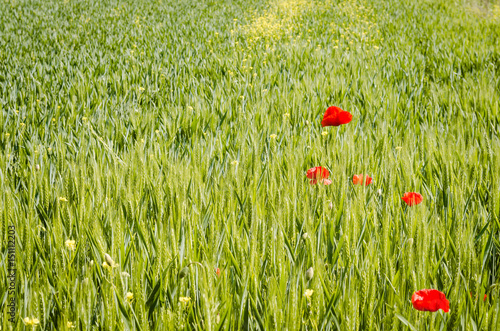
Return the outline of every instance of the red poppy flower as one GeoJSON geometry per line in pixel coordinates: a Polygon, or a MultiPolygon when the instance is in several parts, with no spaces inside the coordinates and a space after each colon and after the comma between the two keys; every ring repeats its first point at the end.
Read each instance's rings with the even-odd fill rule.
{"type": "Polygon", "coordinates": [[[321,179],[328,178],[330,174],[328,170],[328,169],[325,168],[320,166],[321,167],[314,167],[307,170],[307,178],[312,179],[321,179]]]}
{"type": "Polygon", "coordinates": [[[220,269],[219,268],[215,268],[215,272],[218,278],[220,275],[220,269]]]}
{"type": "Polygon", "coordinates": [[[414,192],[406,192],[402,198],[403,201],[409,206],[411,206],[419,204],[423,201],[423,197],[421,194],[414,192]]]}
{"type": "Polygon", "coordinates": [[[307,178],[311,179],[310,184],[313,185],[317,184],[319,181],[319,183],[323,183],[325,185],[329,185],[333,182],[331,180],[327,179],[330,175],[329,170],[323,167],[315,167],[307,170],[307,175],[306,173],[307,178]]]}
{"type": "Polygon", "coordinates": [[[364,185],[363,182],[363,177],[366,175],[361,174],[359,175],[353,175],[353,184],[356,185],[363,185],[367,186],[372,183],[372,178],[367,175],[366,176],[366,180],[364,185]]]}
{"type": "Polygon", "coordinates": [[[420,311],[428,311],[435,312],[441,308],[445,313],[449,312],[449,302],[446,298],[444,293],[434,289],[424,289],[413,293],[411,300],[414,308],[420,311]]]}
{"type": "Polygon", "coordinates": [[[327,109],[324,115],[323,119],[321,123],[322,127],[329,126],[338,126],[340,125],[349,123],[352,119],[352,114],[346,111],[345,111],[338,107],[334,106],[332,106],[327,109]]]}

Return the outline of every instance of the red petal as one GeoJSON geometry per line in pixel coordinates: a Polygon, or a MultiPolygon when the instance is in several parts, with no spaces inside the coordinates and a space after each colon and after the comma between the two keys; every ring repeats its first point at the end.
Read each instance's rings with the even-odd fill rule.
{"type": "Polygon", "coordinates": [[[323,183],[324,185],[328,185],[332,184],[332,180],[328,179],[323,179],[323,183]]]}
{"type": "Polygon", "coordinates": [[[337,122],[338,120],[339,124],[347,124],[347,123],[351,122],[352,118],[352,114],[346,111],[342,111],[344,112],[340,112],[337,117],[337,122]]]}
{"type": "Polygon", "coordinates": [[[353,184],[356,185],[364,185],[366,186],[372,183],[372,178],[367,175],[359,174],[361,175],[354,175],[353,178],[353,184]],[[363,184],[363,178],[366,177],[365,184],[363,184]]]}
{"type": "Polygon", "coordinates": [[[409,206],[411,206],[419,204],[423,201],[423,197],[421,194],[414,192],[406,192],[402,198],[403,201],[409,206]]]}
{"type": "Polygon", "coordinates": [[[307,178],[312,179],[317,179],[325,178],[329,177],[329,170],[323,167],[315,167],[307,170],[307,175],[306,173],[307,178]]]}
{"type": "Polygon", "coordinates": [[[365,185],[367,186],[372,183],[372,178],[368,176],[366,177],[366,181],[365,185]]]}
{"type": "Polygon", "coordinates": [[[449,302],[446,298],[444,293],[434,289],[426,289],[415,292],[412,296],[412,304],[415,309],[422,311],[429,311],[434,312],[441,309],[445,312],[449,312],[449,302]]]}
{"type": "Polygon", "coordinates": [[[332,106],[326,109],[323,119],[325,119],[327,117],[333,116],[337,116],[338,114],[339,113],[343,111],[341,108],[334,106],[332,106]]]}
{"type": "Polygon", "coordinates": [[[323,117],[323,119],[321,123],[323,127],[328,126],[338,126],[340,125],[349,123],[352,119],[352,114],[346,111],[343,111],[341,108],[333,106],[334,107],[329,107],[326,111],[323,117]]]}

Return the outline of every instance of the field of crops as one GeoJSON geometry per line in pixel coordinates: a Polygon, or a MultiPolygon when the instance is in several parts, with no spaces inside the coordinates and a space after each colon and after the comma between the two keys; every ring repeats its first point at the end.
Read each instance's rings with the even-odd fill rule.
{"type": "Polygon", "coordinates": [[[402,0],[127,0],[0,0],[0,330],[456,330],[500,330],[500,3],[490,1],[402,0]],[[424,289],[441,290],[449,301],[449,311],[419,311],[412,301],[413,292],[424,289]],[[323,114],[332,105],[351,113],[353,121],[339,126],[322,126],[323,114]],[[420,192],[424,201],[411,207],[401,199],[406,192],[420,192]],[[321,166],[328,170],[328,180],[307,175],[308,169],[321,166]],[[369,185],[354,185],[360,173],[374,178],[369,185]]]}

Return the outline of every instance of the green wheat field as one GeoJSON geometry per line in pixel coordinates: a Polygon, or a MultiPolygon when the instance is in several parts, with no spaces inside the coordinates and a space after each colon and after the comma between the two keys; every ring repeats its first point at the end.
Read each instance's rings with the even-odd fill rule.
{"type": "Polygon", "coordinates": [[[500,330],[500,2],[483,0],[156,0],[0,0],[0,330],[500,330]],[[439,289],[450,302],[450,313],[418,311],[412,307],[412,294],[419,289],[439,289]],[[352,122],[338,127],[321,127],[323,115],[328,106],[337,106],[353,114],[352,122]],[[310,185],[305,171],[320,165],[330,170],[331,185],[310,185]],[[405,192],[421,192],[424,202],[409,208],[401,198],[405,192]],[[369,186],[353,185],[352,175],[367,174],[374,178],[369,186]],[[10,278],[10,261],[15,267],[15,278],[10,278]]]}

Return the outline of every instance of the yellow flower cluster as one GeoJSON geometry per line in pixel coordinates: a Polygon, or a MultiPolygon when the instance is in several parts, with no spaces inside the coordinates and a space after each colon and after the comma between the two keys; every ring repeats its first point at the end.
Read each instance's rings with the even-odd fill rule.
{"type": "Polygon", "coordinates": [[[75,240],[66,240],[65,243],[65,245],[69,250],[74,251],[76,248],[76,244],[75,240]]]}
{"type": "Polygon", "coordinates": [[[314,2],[310,0],[281,0],[275,3],[260,16],[255,13],[252,17],[252,22],[242,28],[249,38],[256,40],[263,38],[268,38],[277,39],[299,30],[302,25],[302,17],[305,12],[314,6],[314,2]]]}
{"type": "Polygon", "coordinates": [[[181,303],[186,304],[192,299],[189,297],[180,297],[179,300],[181,303]]]}
{"type": "Polygon", "coordinates": [[[491,16],[493,20],[500,20],[500,5],[493,5],[491,9],[491,16]]]}
{"type": "Polygon", "coordinates": [[[24,324],[28,326],[36,326],[40,324],[40,322],[37,318],[33,318],[25,317],[23,320],[24,324]]]}

